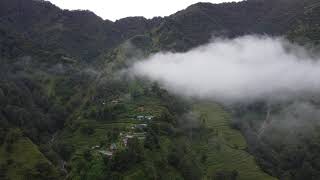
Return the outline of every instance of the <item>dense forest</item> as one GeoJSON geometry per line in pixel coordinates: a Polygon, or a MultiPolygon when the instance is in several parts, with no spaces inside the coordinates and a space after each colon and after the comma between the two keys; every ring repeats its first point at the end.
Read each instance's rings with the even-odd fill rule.
{"type": "Polygon", "coordinates": [[[319,49],[320,35],[320,2],[316,0],[252,0],[220,4],[198,3],[167,17],[157,17],[150,19],[139,17],[130,17],[114,21],[104,20],[89,11],[74,11],[62,10],[47,1],[29,0],[0,0],[0,179],[53,179],[84,179],[178,179],[195,180],[199,179],[232,180],[240,179],[247,180],[264,179],[315,180],[320,179],[320,142],[319,125],[315,122],[319,117],[316,110],[320,108],[319,97],[313,97],[302,103],[298,103],[294,100],[285,104],[262,102],[224,107],[213,102],[202,102],[192,99],[185,99],[169,92],[158,84],[145,79],[134,79],[122,75],[119,71],[131,65],[136,59],[146,57],[153,53],[161,51],[183,52],[208,42],[213,35],[231,38],[249,34],[265,34],[273,36],[283,36],[291,41],[302,45],[315,52],[319,49]],[[311,106],[314,110],[309,114],[305,111],[296,111],[296,119],[303,119],[309,123],[304,130],[292,132],[289,128],[284,130],[275,123],[283,123],[288,111],[294,109],[302,109],[306,106],[311,106]],[[274,120],[268,128],[261,130],[264,126],[266,117],[268,113],[274,120]]]}

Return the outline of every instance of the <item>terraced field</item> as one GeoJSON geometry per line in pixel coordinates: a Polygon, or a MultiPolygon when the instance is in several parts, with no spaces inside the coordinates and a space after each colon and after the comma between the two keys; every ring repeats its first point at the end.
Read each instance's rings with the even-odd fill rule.
{"type": "Polygon", "coordinates": [[[46,172],[45,176],[49,179],[54,177],[58,177],[58,172],[47,159],[39,150],[37,146],[34,144],[32,142],[29,138],[22,136],[20,130],[11,130],[15,132],[14,139],[15,139],[10,148],[8,148],[8,144],[3,144],[0,148],[0,166],[2,167],[3,163],[6,164],[8,172],[8,178],[16,180],[24,179],[28,179],[30,177],[24,177],[30,175],[37,175],[40,179],[43,178],[40,173],[42,167],[43,172],[46,172]]]}
{"type": "MultiPolygon", "coordinates": [[[[208,130],[203,137],[194,135],[195,139],[189,137],[177,137],[177,139],[173,137],[160,136],[160,149],[152,151],[145,149],[144,154],[144,161],[138,166],[123,173],[125,179],[146,179],[150,175],[149,179],[152,179],[153,175],[145,170],[145,167],[153,167],[156,162],[161,162],[168,157],[170,149],[175,141],[181,141],[187,144],[187,156],[194,155],[196,161],[200,164],[204,180],[211,179],[217,172],[237,172],[239,180],[273,180],[275,179],[262,171],[256,163],[253,156],[246,152],[247,145],[245,140],[240,131],[230,128],[230,114],[224,110],[221,106],[210,103],[202,103],[194,105],[194,112],[198,114],[205,127],[204,130],[208,130]],[[202,161],[202,155],[206,156],[205,161],[202,161]],[[202,139],[196,139],[198,137],[202,139]]],[[[130,116],[134,117],[141,114],[132,110],[141,105],[134,105],[129,116],[129,112],[116,122],[102,122],[82,119],[77,121],[79,128],[75,131],[67,133],[62,133],[59,138],[64,140],[65,144],[73,144],[75,151],[73,157],[69,163],[75,166],[79,163],[82,158],[85,151],[98,152],[98,150],[104,150],[109,147],[109,143],[113,142],[117,144],[117,147],[121,149],[121,141],[117,138],[113,140],[108,137],[114,129],[117,134],[131,131],[131,127],[140,122],[125,118],[130,116]],[[89,127],[95,131],[89,135],[82,133],[83,127],[89,127]],[[91,148],[99,145],[99,148],[94,150],[91,148]]],[[[165,179],[183,179],[179,170],[171,166],[166,166],[166,175],[165,179]]],[[[157,108],[156,104],[143,106],[153,115],[161,112],[161,108],[157,108]]],[[[78,175],[80,173],[74,168],[70,174],[78,175]]],[[[98,159],[101,157],[99,153],[92,153],[98,159]]],[[[92,167],[98,166],[100,164],[94,164],[92,167]]],[[[100,173],[104,172],[102,168],[100,173]]]]}
{"type": "Polygon", "coordinates": [[[204,170],[209,177],[218,172],[225,171],[233,172],[231,171],[238,172],[238,178],[241,180],[271,180],[275,179],[261,170],[256,163],[253,156],[252,156],[247,152],[245,150],[247,146],[246,142],[244,138],[239,131],[235,130],[230,127],[230,116],[221,106],[214,104],[208,103],[200,104],[194,105],[194,111],[205,117],[204,123],[211,131],[209,138],[207,142],[199,141],[193,143],[193,147],[198,153],[206,154],[207,158],[205,162],[204,170]]]}

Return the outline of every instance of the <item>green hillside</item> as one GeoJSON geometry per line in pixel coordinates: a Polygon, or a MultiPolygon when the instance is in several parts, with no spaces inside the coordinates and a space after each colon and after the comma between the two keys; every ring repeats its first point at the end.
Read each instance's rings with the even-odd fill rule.
{"type": "MultiPolygon", "coordinates": [[[[55,179],[78,180],[155,180],[238,180],[262,180],[266,179],[313,180],[320,180],[320,142],[319,127],[315,126],[307,137],[298,132],[292,132],[290,138],[300,140],[294,146],[282,138],[284,133],[271,130],[263,136],[258,136],[257,132],[261,126],[261,117],[266,116],[267,102],[255,102],[251,104],[240,104],[227,111],[221,106],[213,103],[204,103],[187,100],[169,92],[158,84],[145,78],[137,79],[125,76],[122,70],[126,69],[136,61],[162,51],[177,52],[182,53],[210,41],[213,35],[232,38],[250,34],[259,34],[283,37],[310,48],[315,54],[319,54],[320,34],[320,8],[318,0],[250,0],[218,4],[204,3],[197,3],[170,16],[147,19],[143,17],[130,17],[114,21],[104,20],[89,11],[76,11],[62,10],[48,1],[34,0],[0,0],[0,179],[9,180],[32,179],[47,180],[55,179]],[[229,123],[238,118],[242,120],[236,123],[229,123]]],[[[286,109],[288,103],[272,105],[274,114],[286,109]]],[[[320,103],[319,97],[313,97],[309,102],[318,108],[320,103]]]]}
{"type": "Polygon", "coordinates": [[[6,135],[6,140],[4,144],[0,146],[0,157],[1,177],[5,179],[4,174],[9,179],[25,180],[30,179],[58,179],[59,175],[57,170],[47,158],[41,153],[36,145],[32,143],[29,138],[23,137],[19,129],[13,129],[6,135]]]}
{"type": "Polygon", "coordinates": [[[221,174],[222,177],[225,172],[236,172],[238,175],[238,179],[243,180],[269,180],[276,179],[263,172],[259,166],[256,163],[253,156],[246,152],[247,146],[245,139],[239,131],[231,128],[230,125],[230,120],[231,116],[220,106],[216,104],[210,103],[205,103],[201,104],[194,105],[194,111],[201,114],[204,118],[205,125],[213,131],[209,134],[207,142],[203,142],[199,141],[193,143],[193,148],[203,154],[206,154],[207,158],[205,164],[206,174],[221,174]]]}

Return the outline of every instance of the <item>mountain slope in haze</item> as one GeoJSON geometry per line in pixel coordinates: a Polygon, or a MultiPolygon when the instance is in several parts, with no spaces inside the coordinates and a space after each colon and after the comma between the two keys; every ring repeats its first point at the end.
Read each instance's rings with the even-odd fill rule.
{"type": "MultiPolygon", "coordinates": [[[[255,156],[262,168],[258,168],[251,156],[241,148],[244,142],[238,131],[230,128],[217,130],[227,133],[217,138],[218,142],[207,144],[207,138],[216,139],[214,127],[201,124],[197,115],[190,115],[192,102],[185,101],[161,88],[158,84],[141,79],[134,80],[120,77],[118,71],[129,66],[136,59],[164,50],[181,52],[208,42],[212,36],[234,37],[249,34],[261,34],[286,36],[296,42],[317,48],[320,38],[320,6],[318,0],[251,0],[235,3],[212,4],[208,3],[197,3],[168,17],[148,19],[141,17],[129,17],[113,22],[103,19],[88,11],[74,11],[62,10],[46,1],[24,0],[0,0],[0,7],[0,151],[0,178],[17,179],[24,177],[31,179],[109,179],[226,179],[246,179],[245,170],[249,169],[247,176],[272,178],[265,171],[279,178],[300,179],[304,177],[318,179],[320,170],[316,162],[309,157],[317,157],[312,148],[318,141],[317,137],[310,139],[310,149],[293,151],[286,145],[280,153],[267,148],[263,151],[255,151],[254,146],[258,145],[262,150],[266,144],[255,144],[246,136],[249,143],[248,148],[255,156]],[[222,145],[239,163],[248,162],[242,167],[228,165],[233,160],[217,163],[220,158],[206,151],[213,149],[217,152],[222,145]],[[310,154],[303,165],[287,159],[288,155],[299,155],[310,154]],[[234,147],[230,148],[228,143],[219,143],[233,138],[241,142],[238,148],[234,147]],[[19,132],[15,141],[12,140],[13,132],[19,132]],[[30,156],[15,156],[27,151],[30,156]],[[313,172],[305,175],[307,169],[313,172]],[[186,121],[191,118],[191,122],[186,121]]],[[[230,112],[214,108],[216,112],[212,116],[222,117],[230,112]]],[[[253,108],[255,113],[244,111],[243,115],[259,113],[258,108],[253,108]]]]}

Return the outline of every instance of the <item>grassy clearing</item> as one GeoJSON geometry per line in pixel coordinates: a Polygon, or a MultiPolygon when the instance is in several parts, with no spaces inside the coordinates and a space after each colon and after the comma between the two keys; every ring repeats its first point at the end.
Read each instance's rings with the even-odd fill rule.
{"type": "Polygon", "coordinates": [[[202,141],[194,142],[193,147],[197,152],[201,152],[202,154],[206,154],[207,158],[205,164],[204,169],[208,178],[217,172],[222,171],[232,171],[237,170],[240,180],[271,180],[276,179],[260,170],[253,157],[247,152],[245,150],[247,146],[244,138],[239,131],[235,130],[230,127],[230,116],[221,106],[214,104],[206,103],[204,104],[198,104],[194,106],[194,111],[206,117],[206,119],[204,122],[207,128],[211,129],[211,133],[207,142],[202,141]]]}

